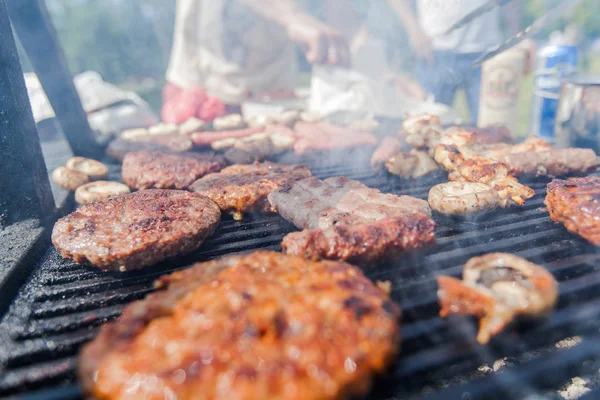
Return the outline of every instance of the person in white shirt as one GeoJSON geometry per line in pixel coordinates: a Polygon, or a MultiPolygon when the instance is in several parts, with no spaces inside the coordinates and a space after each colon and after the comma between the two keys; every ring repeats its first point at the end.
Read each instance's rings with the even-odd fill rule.
{"type": "Polygon", "coordinates": [[[519,31],[520,15],[520,8],[517,0],[501,8],[497,7],[473,20],[469,23],[447,34],[444,33],[456,22],[475,9],[484,4],[487,0],[417,0],[416,16],[412,9],[410,0],[388,0],[389,4],[393,7],[407,31],[411,45],[418,59],[416,73],[420,83],[426,90],[434,95],[437,102],[452,105],[457,89],[464,89],[471,113],[471,121],[477,121],[481,79],[481,68],[472,68],[472,63],[485,51],[490,47],[498,44],[504,39],[500,24],[503,16],[507,29],[513,34],[519,31]]]}
{"type": "Polygon", "coordinates": [[[302,11],[293,0],[177,0],[174,40],[166,77],[169,85],[179,88],[198,86],[203,87],[208,95],[219,98],[227,105],[238,105],[252,95],[258,95],[273,89],[293,91],[297,83],[297,64],[295,43],[305,51],[308,62],[316,64],[348,65],[349,61],[348,45],[343,34],[302,11]]]}

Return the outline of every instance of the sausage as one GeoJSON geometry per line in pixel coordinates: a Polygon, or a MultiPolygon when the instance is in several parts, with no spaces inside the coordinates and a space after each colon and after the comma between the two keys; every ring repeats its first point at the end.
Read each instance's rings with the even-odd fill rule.
{"type": "Polygon", "coordinates": [[[200,147],[206,147],[211,145],[215,141],[231,138],[240,138],[263,132],[266,129],[263,127],[256,127],[254,128],[249,128],[232,130],[215,132],[199,132],[191,134],[191,138],[195,146],[200,147]]]}

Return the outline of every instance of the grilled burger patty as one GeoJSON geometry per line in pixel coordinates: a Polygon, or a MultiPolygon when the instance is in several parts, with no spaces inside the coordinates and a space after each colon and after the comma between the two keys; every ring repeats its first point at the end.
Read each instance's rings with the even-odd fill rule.
{"type": "Polygon", "coordinates": [[[201,154],[195,153],[177,153],[161,151],[141,151],[128,153],[123,160],[122,171],[123,180],[130,188],[139,189],[157,188],[162,189],[185,189],[195,181],[209,173],[221,170],[226,164],[224,157],[210,153],[201,154]]]}
{"type": "Polygon", "coordinates": [[[212,234],[220,220],[220,210],[210,199],[194,193],[170,190],[147,190],[95,202],[80,207],[74,212],[58,220],[54,226],[51,241],[64,258],[73,259],[76,263],[93,265],[104,270],[115,270],[122,271],[141,268],[158,262],[172,256],[188,253],[198,248],[205,239],[212,234]]]}
{"type": "Polygon", "coordinates": [[[148,151],[157,150],[179,152],[183,152],[191,150],[193,146],[190,138],[184,135],[174,135],[172,136],[151,136],[140,138],[136,140],[116,139],[110,142],[106,149],[106,154],[113,159],[122,162],[127,153],[147,150],[148,151]]]}
{"type": "Polygon", "coordinates": [[[218,204],[222,211],[233,214],[235,219],[241,219],[244,212],[275,212],[274,208],[268,203],[267,196],[284,185],[312,175],[308,167],[301,165],[283,165],[267,162],[248,165],[235,165],[225,168],[218,173],[209,174],[190,185],[190,190],[205,195],[218,204]]]}
{"type": "Polygon", "coordinates": [[[555,179],[547,185],[547,196],[545,202],[552,220],[558,222],[562,222],[567,230],[581,236],[596,246],[600,246],[600,224],[597,223],[600,216],[600,177],[596,176],[590,176],[579,178],[570,178],[566,180],[555,179]]]}
{"type": "Polygon", "coordinates": [[[396,354],[400,339],[398,322],[400,310],[383,291],[372,283],[354,266],[337,262],[312,262],[274,252],[260,251],[249,255],[228,257],[197,265],[157,280],[156,287],[164,289],[128,306],[118,320],[104,326],[95,340],[84,347],[81,353],[78,371],[84,390],[98,399],[294,399],[342,399],[365,394],[375,373],[381,373],[396,354]]]}

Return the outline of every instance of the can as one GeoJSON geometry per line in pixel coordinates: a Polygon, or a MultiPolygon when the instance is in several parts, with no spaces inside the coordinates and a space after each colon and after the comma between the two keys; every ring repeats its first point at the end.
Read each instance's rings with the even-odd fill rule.
{"type": "Polygon", "coordinates": [[[571,147],[590,148],[596,151],[600,150],[600,76],[587,76],[577,75],[563,81],[555,123],[556,141],[557,146],[563,148],[571,147]]]}
{"type": "Polygon", "coordinates": [[[562,82],[576,71],[578,63],[578,51],[576,46],[564,45],[551,45],[543,48],[537,53],[537,57],[536,68],[534,74],[534,88],[532,106],[531,134],[537,135],[551,142],[555,140],[555,123],[556,115],[560,94],[560,90],[562,82]]]}
{"type": "Polygon", "coordinates": [[[520,89],[527,58],[527,50],[515,47],[500,54],[485,62],[482,67],[480,100],[477,127],[484,127],[496,125],[503,125],[513,134],[517,134],[520,89]]]}

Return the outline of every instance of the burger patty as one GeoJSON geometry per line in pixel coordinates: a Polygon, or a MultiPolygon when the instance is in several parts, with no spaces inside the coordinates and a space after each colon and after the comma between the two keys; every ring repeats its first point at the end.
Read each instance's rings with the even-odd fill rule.
{"type": "Polygon", "coordinates": [[[190,190],[207,196],[217,203],[223,212],[231,213],[235,219],[241,219],[245,212],[275,212],[275,210],[269,203],[266,196],[283,186],[312,175],[308,167],[301,165],[283,165],[267,162],[249,165],[235,165],[225,168],[218,173],[209,174],[190,185],[190,190]]]}
{"type": "Polygon", "coordinates": [[[338,259],[368,263],[404,250],[418,248],[435,240],[435,224],[431,217],[431,211],[426,201],[409,196],[401,196],[386,194],[345,177],[332,177],[322,181],[314,177],[309,177],[275,191],[269,195],[269,201],[282,216],[304,231],[291,233],[284,238],[282,246],[287,253],[301,256],[311,259],[338,259]]]}
{"type": "Polygon", "coordinates": [[[221,170],[226,164],[224,157],[213,153],[200,154],[196,153],[178,153],[159,151],[141,151],[128,153],[123,160],[122,175],[124,182],[130,187],[138,190],[151,188],[166,189],[185,189],[195,181],[209,173],[221,170]]]}
{"type": "Polygon", "coordinates": [[[371,282],[354,266],[337,262],[312,262],[274,252],[261,251],[249,255],[228,257],[204,263],[159,279],[155,285],[162,290],[128,306],[118,320],[104,326],[95,340],[84,347],[80,355],[78,372],[85,392],[99,399],[290,399],[343,399],[363,395],[367,392],[374,374],[383,372],[398,351],[400,309],[385,292],[371,282]]]}
{"type": "Polygon", "coordinates": [[[220,210],[211,200],[198,194],[181,191],[167,190],[147,190],[95,202],[79,207],[76,211],[58,220],[54,226],[52,234],[52,242],[63,258],[73,259],[76,263],[96,266],[104,270],[114,270],[123,271],[137,269],[154,264],[169,257],[191,252],[200,246],[205,239],[212,234],[220,220],[220,210]]]}
{"type": "Polygon", "coordinates": [[[600,246],[600,177],[596,176],[578,178],[570,178],[566,180],[555,179],[547,185],[547,195],[545,202],[552,220],[558,222],[562,222],[567,230],[581,236],[596,246],[600,246]]]}

